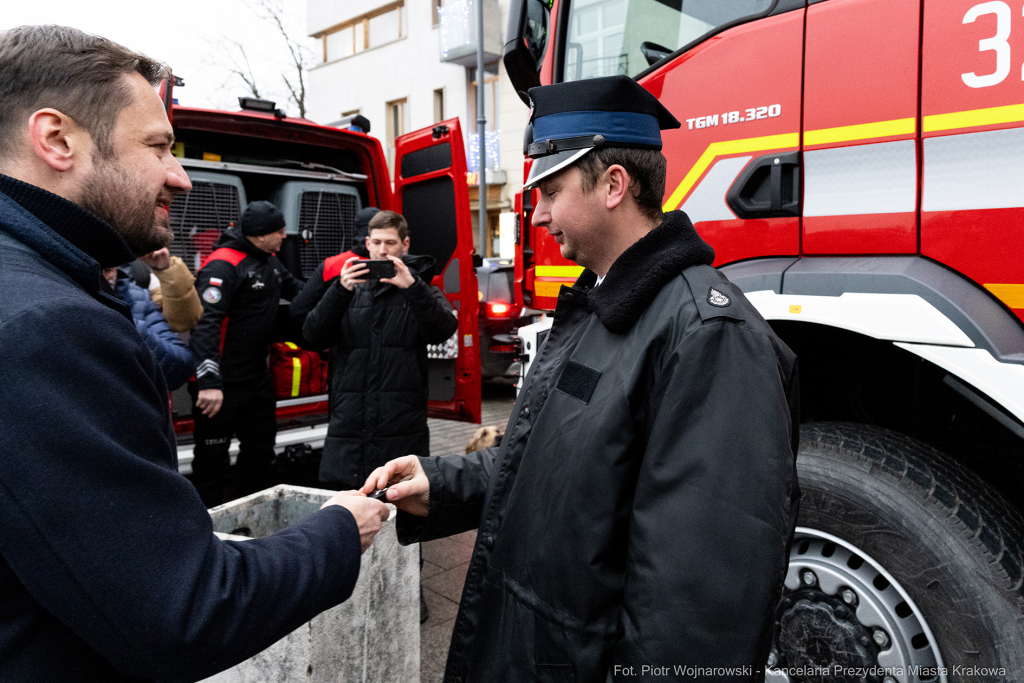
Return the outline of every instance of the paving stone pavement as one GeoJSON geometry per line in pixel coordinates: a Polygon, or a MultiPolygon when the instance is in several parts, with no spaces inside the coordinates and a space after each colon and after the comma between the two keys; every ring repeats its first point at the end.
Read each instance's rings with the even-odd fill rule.
{"type": "MultiPolygon", "coordinates": [[[[421,572],[421,586],[429,611],[429,618],[421,626],[421,683],[439,683],[442,679],[452,632],[476,535],[475,530],[454,536],[423,543],[423,565],[421,572]]],[[[431,419],[427,421],[431,434],[431,455],[464,454],[466,445],[481,425],[431,419]]],[[[511,413],[514,400],[514,390],[510,386],[487,384],[483,386],[482,425],[499,425],[504,428],[511,413]]]]}

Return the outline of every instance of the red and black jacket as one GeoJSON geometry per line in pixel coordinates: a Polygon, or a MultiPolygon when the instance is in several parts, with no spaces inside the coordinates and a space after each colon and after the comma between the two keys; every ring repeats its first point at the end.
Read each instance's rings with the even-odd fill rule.
{"type": "Polygon", "coordinates": [[[236,382],[257,379],[267,374],[267,357],[281,297],[290,300],[298,294],[302,286],[281,263],[275,255],[264,252],[235,230],[228,230],[223,233],[214,250],[197,274],[196,285],[204,310],[201,320],[191,335],[190,344],[197,361],[196,378],[199,389],[223,388],[225,382],[236,382]]]}
{"type": "Polygon", "coordinates": [[[301,293],[291,302],[291,316],[305,316],[316,306],[335,278],[339,277],[341,269],[347,260],[353,257],[364,259],[369,258],[369,253],[363,245],[356,245],[353,249],[331,257],[320,263],[314,272],[307,281],[301,293]]]}

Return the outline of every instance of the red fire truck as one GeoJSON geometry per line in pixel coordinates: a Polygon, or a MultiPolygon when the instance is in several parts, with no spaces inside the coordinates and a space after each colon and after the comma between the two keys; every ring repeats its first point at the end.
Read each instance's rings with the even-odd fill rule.
{"type": "MultiPolygon", "coordinates": [[[[683,209],[716,252],[716,265],[739,286],[800,359],[802,423],[798,468],[803,495],[784,596],[778,607],[769,681],[1012,681],[1024,677],[1024,272],[1024,2],[1011,0],[515,0],[511,13],[504,63],[517,89],[619,73],[634,77],[682,121],[682,128],[663,132],[668,171],[664,210],[683,209]]],[[[572,283],[581,269],[563,258],[548,234],[530,226],[532,199],[528,193],[518,201],[516,280],[522,305],[552,310],[559,287],[572,283]]],[[[528,357],[542,340],[542,328],[525,342],[528,357]]]]}
{"type": "MultiPolygon", "coordinates": [[[[191,192],[176,197],[169,213],[175,236],[170,252],[181,257],[195,274],[223,230],[231,225],[249,201],[270,200],[285,214],[287,235],[278,257],[294,275],[306,280],[323,260],[353,246],[355,213],[370,206],[402,212],[410,225],[410,253],[433,255],[436,263],[433,283],[444,291],[459,315],[459,330],[447,343],[428,347],[430,416],[479,423],[481,410],[477,288],[463,139],[457,118],[397,138],[393,181],[379,140],[362,133],[317,125],[307,120],[286,117],[272,102],[240,98],[241,112],[216,111],[172,105],[172,85],[164,84],[162,91],[176,136],[175,153],[193,183],[191,192]]],[[[303,391],[297,381],[295,396],[277,400],[278,449],[304,445],[321,447],[326,431],[328,395],[303,391]]],[[[189,396],[183,387],[172,398],[181,472],[191,472],[193,423],[189,396]]],[[[302,344],[301,325],[289,318],[287,301],[281,303],[275,339],[302,344]]]]}

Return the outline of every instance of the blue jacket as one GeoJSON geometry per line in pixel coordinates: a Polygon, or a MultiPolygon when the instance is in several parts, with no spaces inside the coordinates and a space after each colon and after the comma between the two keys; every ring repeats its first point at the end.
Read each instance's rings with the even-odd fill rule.
{"type": "Polygon", "coordinates": [[[109,226],[72,203],[27,184],[0,175],[0,681],[181,681],[205,678],[252,655],[351,594],[360,566],[360,537],[354,518],[344,507],[332,506],[270,537],[244,542],[224,542],[214,537],[210,516],[191,484],[178,473],[165,381],[125,306],[108,288],[100,270],[134,258],[126,244],[109,226]]]}
{"type": "Polygon", "coordinates": [[[151,299],[148,291],[137,285],[126,277],[119,277],[116,283],[115,292],[120,299],[129,305],[136,328],[145,341],[147,346],[155,358],[163,374],[169,389],[173,391],[188,381],[196,368],[190,349],[170,328],[161,311],[151,299]]]}

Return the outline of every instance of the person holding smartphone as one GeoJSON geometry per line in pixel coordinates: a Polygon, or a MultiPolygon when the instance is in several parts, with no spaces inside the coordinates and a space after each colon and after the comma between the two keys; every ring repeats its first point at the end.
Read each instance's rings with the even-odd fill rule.
{"type": "Polygon", "coordinates": [[[427,425],[427,344],[442,343],[453,335],[459,326],[451,305],[440,289],[429,284],[434,262],[432,256],[409,256],[409,227],[403,215],[387,210],[378,212],[370,221],[365,242],[371,262],[353,255],[343,261],[338,276],[306,318],[302,334],[317,347],[330,347],[330,421],[321,463],[320,478],[326,485],[344,489],[359,488],[370,472],[390,459],[410,453],[429,453],[429,433],[427,425]],[[393,277],[373,277],[388,274],[377,270],[383,266],[393,268],[393,277]]]}

